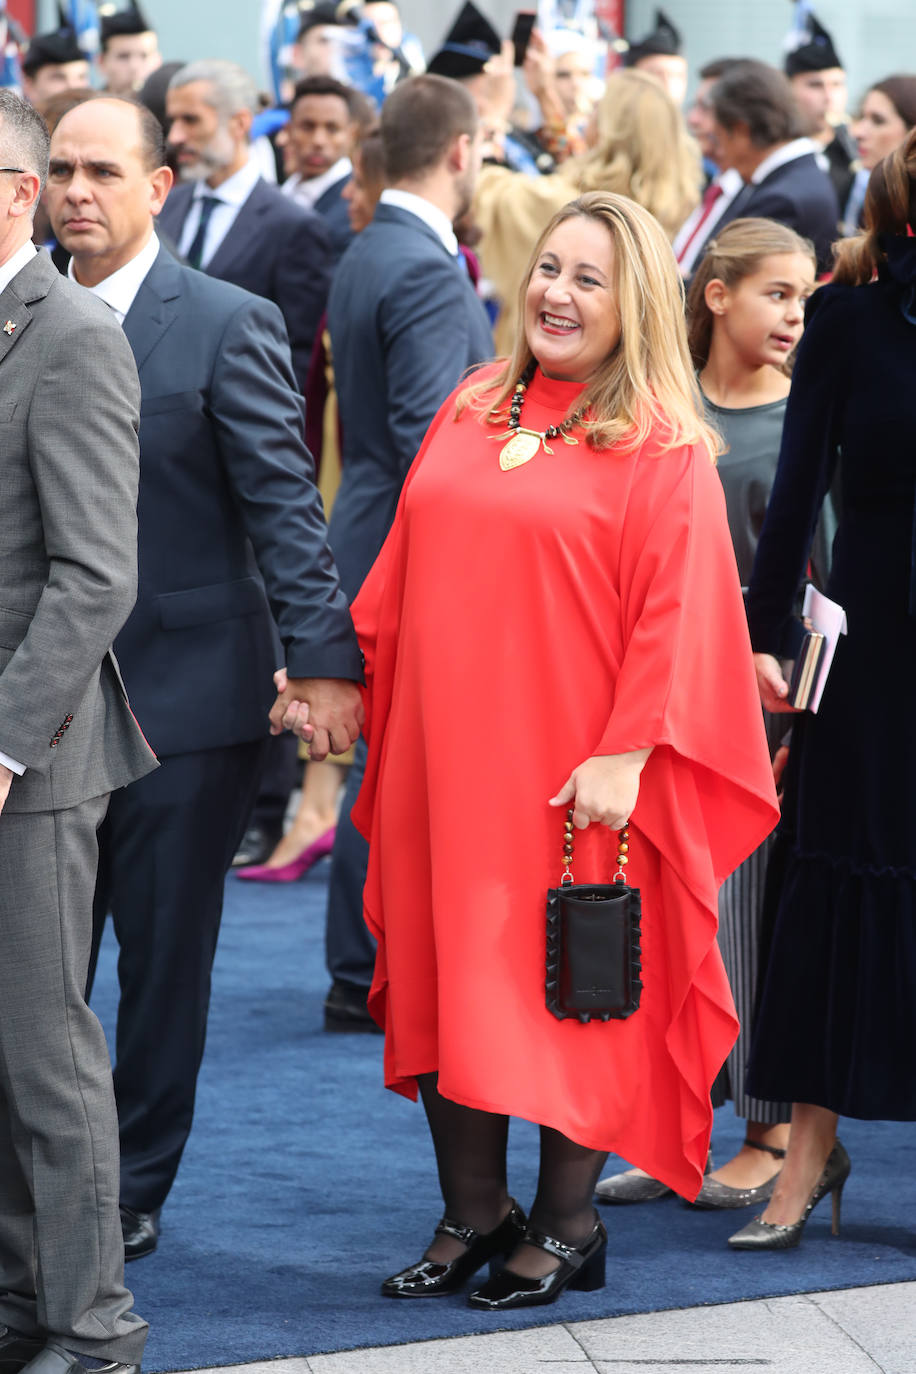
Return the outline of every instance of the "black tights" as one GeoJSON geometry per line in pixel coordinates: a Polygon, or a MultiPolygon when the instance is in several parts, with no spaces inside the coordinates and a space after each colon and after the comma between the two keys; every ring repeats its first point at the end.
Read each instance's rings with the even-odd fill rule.
{"type": "MultiPolygon", "coordinates": [[[[498,1225],[510,1208],[505,1165],[509,1117],[460,1105],[438,1094],[436,1073],[418,1076],[418,1084],[433,1140],[446,1215],[455,1222],[485,1233],[498,1225]]],[[[540,1130],[540,1163],[537,1192],[529,1214],[531,1227],[568,1244],[579,1245],[587,1238],[596,1223],[592,1197],[607,1155],[574,1143],[556,1130],[542,1126],[540,1130]]],[[[557,1260],[524,1245],[511,1260],[512,1269],[534,1276],[556,1267],[557,1260]]],[[[426,1254],[431,1258],[444,1261],[454,1258],[463,1247],[451,1237],[436,1237],[426,1254]]]]}

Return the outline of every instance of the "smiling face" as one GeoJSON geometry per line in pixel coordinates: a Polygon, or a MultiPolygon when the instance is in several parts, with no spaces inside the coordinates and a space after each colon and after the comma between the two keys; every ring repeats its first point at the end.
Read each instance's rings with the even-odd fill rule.
{"type": "Polygon", "coordinates": [[[615,350],[620,338],[620,324],[616,298],[614,245],[609,231],[597,220],[578,215],[559,224],[550,235],[537,258],[526,290],[524,324],[528,344],[546,377],[585,383],[615,350]]]}
{"type": "Polygon", "coordinates": [[[768,365],[782,369],[799,340],[803,329],[805,304],[814,288],[814,267],[809,257],[803,253],[772,254],[763,260],[755,272],[742,278],[733,288],[726,288],[717,278],[706,286],[706,300],[716,320],[714,337],[719,348],[723,346],[747,367],[756,368],[768,365]]]}
{"type": "Polygon", "coordinates": [[[852,131],[857,143],[859,158],[863,167],[871,171],[884,157],[898,147],[908,133],[908,127],[887,95],[883,91],[872,90],[867,93],[863,101],[860,117],[852,125],[852,131]]]}

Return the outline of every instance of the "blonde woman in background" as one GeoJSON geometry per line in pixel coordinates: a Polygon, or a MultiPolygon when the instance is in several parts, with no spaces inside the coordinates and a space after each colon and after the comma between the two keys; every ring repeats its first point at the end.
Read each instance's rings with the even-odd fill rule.
{"type": "Polygon", "coordinates": [[[588,128],[589,151],[581,157],[568,160],[557,173],[532,179],[499,166],[484,166],[478,180],[473,213],[482,235],[479,251],[484,276],[490,283],[502,309],[494,331],[498,352],[508,352],[517,330],[516,296],[519,264],[529,254],[554,213],[576,195],[590,191],[610,191],[631,197],[655,217],[670,240],[699,201],[702,175],[699,151],[687,131],[680,111],[655,78],[637,71],[622,71],[611,74],[588,128]]]}

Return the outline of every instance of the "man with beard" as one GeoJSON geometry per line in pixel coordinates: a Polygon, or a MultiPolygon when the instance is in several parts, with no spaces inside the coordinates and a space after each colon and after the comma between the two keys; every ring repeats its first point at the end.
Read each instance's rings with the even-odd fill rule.
{"type": "Polygon", "coordinates": [[[167,94],[168,142],[184,184],[171,191],[159,221],[190,265],[275,302],[285,318],[299,390],[304,389],[314,337],[326,303],[331,264],[330,236],[320,216],[297,204],[263,179],[251,154],[250,133],[258,96],[255,83],[243,68],[228,61],[206,60],[189,64],[174,75],[167,94]]]}
{"type": "MultiPolygon", "coordinates": [[[[399,84],[382,107],[381,132],[388,183],[371,223],[353,242],[339,263],[327,307],[343,436],[343,476],[331,517],[330,538],[344,590],[352,601],[380,549],[393,518],[402,483],[436,411],[469,367],[492,356],[492,338],[486,314],[471,284],[452,226],[469,208],[480,159],[477,112],[471,95],[458,82],[426,73],[399,84]]],[[[374,964],[373,944],[362,919],[362,890],[365,878],[367,846],[348,819],[366,764],[363,742],[357,744],[333,851],[328,904],[328,966],[333,982],[324,1010],[327,1030],[372,1030],[366,1002],[374,964]]]]}

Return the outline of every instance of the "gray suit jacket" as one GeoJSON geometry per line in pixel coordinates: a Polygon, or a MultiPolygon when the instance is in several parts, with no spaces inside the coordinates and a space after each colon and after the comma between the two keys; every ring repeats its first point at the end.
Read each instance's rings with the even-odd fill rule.
{"type": "Polygon", "coordinates": [[[6,806],[17,811],[57,810],[100,795],[150,772],[156,762],[131,714],[110,647],[136,597],[139,383],[130,347],[110,310],[95,297],[61,277],[43,250],[16,275],[0,297],[0,751],[26,765],[24,777],[15,779],[6,806]]]}

